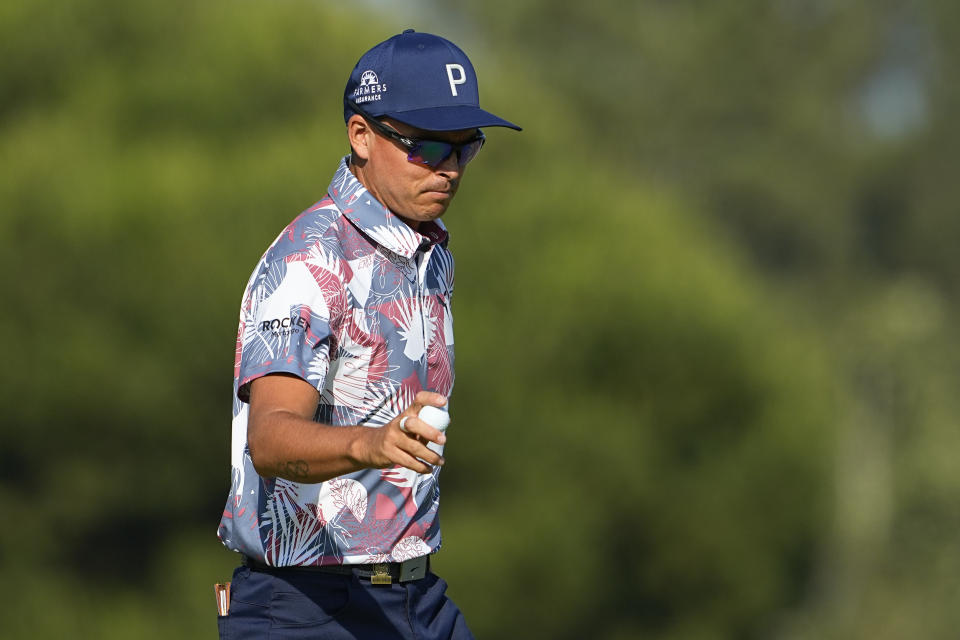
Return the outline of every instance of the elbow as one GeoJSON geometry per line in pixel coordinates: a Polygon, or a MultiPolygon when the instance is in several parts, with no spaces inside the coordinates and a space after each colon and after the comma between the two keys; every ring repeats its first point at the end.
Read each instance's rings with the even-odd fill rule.
{"type": "Polygon", "coordinates": [[[272,477],[275,475],[272,471],[272,467],[264,461],[264,456],[260,453],[251,445],[249,448],[249,456],[253,467],[257,475],[266,478],[272,477]]]}
{"type": "Polygon", "coordinates": [[[255,420],[252,415],[248,424],[247,441],[248,454],[256,473],[262,477],[272,477],[276,475],[270,449],[269,439],[265,435],[269,431],[261,427],[261,421],[255,420]]]}

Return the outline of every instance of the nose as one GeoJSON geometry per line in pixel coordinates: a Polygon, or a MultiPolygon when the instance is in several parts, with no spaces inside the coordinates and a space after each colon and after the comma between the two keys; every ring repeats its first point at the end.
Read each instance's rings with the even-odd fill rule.
{"type": "Polygon", "coordinates": [[[441,175],[454,182],[458,180],[462,172],[459,162],[459,151],[453,151],[450,155],[441,162],[435,169],[436,172],[441,175]]]}

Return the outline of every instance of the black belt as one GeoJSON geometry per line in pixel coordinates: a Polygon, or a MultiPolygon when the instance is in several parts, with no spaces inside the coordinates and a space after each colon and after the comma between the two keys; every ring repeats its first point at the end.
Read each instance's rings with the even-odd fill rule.
{"type": "Polygon", "coordinates": [[[267,572],[282,572],[293,571],[330,573],[342,575],[354,575],[358,577],[370,579],[372,584],[383,585],[390,585],[393,581],[403,583],[421,579],[425,576],[429,569],[429,556],[422,556],[401,562],[369,564],[338,564],[318,566],[295,566],[277,567],[271,566],[250,557],[244,555],[243,564],[253,570],[267,572]]]}

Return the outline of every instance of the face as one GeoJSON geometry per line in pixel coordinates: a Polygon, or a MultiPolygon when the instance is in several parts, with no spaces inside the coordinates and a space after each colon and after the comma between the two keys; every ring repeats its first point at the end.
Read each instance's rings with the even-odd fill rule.
{"type": "MultiPolygon", "coordinates": [[[[398,142],[380,134],[359,115],[353,115],[348,122],[348,133],[354,153],[354,162],[351,167],[358,179],[383,205],[413,228],[417,228],[420,222],[434,220],[443,215],[457,191],[463,172],[455,152],[436,167],[409,162],[407,150],[398,142]]],[[[447,132],[433,132],[423,130],[386,118],[383,122],[406,136],[457,143],[465,142],[476,136],[476,129],[447,132]]]]}

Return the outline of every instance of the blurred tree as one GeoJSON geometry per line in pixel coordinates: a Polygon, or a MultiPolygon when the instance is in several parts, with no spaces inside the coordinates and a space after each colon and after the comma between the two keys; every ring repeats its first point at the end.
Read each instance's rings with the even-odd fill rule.
{"type": "Polygon", "coordinates": [[[818,323],[841,380],[842,416],[838,423],[835,524],[812,605],[782,632],[791,637],[952,637],[958,619],[949,603],[956,590],[957,553],[942,534],[955,528],[960,475],[943,469],[937,449],[952,450],[956,423],[957,340],[949,331],[957,316],[957,186],[949,156],[957,140],[958,8],[946,0],[894,3],[770,0],[719,3],[606,1],[584,4],[526,0],[519,2],[433,3],[436,10],[453,12],[452,24],[474,24],[506,51],[523,51],[523,75],[544,80],[577,117],[596,155],[687,195],[707,224],[740,246],[762,276],[818,323]]]}
{"type": "Polygon", "coordinates": [[[228,407],[237,304],[246,276],[268,237],[326,186],[327,172],[344,148],[336,90],[352,63],[351,20],[307,3],[232,11],[224,3],[70,2],[7,3],[0,26],[4,95],[0,102],[2,223],[5,315],[9,363],[0,396],[5,412],[0,438],[1,466],[7,508],[18,514],[18,526],[0,534],[5,550],[25,541],[31,551],[6,560],[82,570],[108,582],[149,580],[143,556],[177,530],[202,523],[212,533],[228,479],[228,407]],[[325,162],[313,162],[319,148],[325,162]]]}
{"type": "MultiPolygon", "coordinates": [[[[472,179],[499,189],[470,196],[450,218],[458,261],[458,389],[453,410],[463,431],[453,432],[468,454],[451,447],[447,490],[460,497],[444,505],[445,525],[453,514],[452,544],[476,550],[451,568],[451,584],[478,585],[460,590],[466,610],[497,611],[473,623],[481,636],[498,637],[504,630],[536,620],[529,637],[738,637],[762,633],[774,611],[799,597],[825,523],[829,428],[835,405],[826,369],[804,326],[783,318],[775,295],[762,290],[682,207],[653,189],[619,183],[596,172],[591,165],[569,160],[539,167],[536,180],[495,162],[478,166],[472,179]],[[490,225],[490,213],[502,207],[502,194],[518,194],[509,224],[490,225]]],[[[565,140],[555,140],[544,157],[562,158],[565,140]]],[[[518,141],[520,157],[536,157],[539,152],[518,141]]]]}

